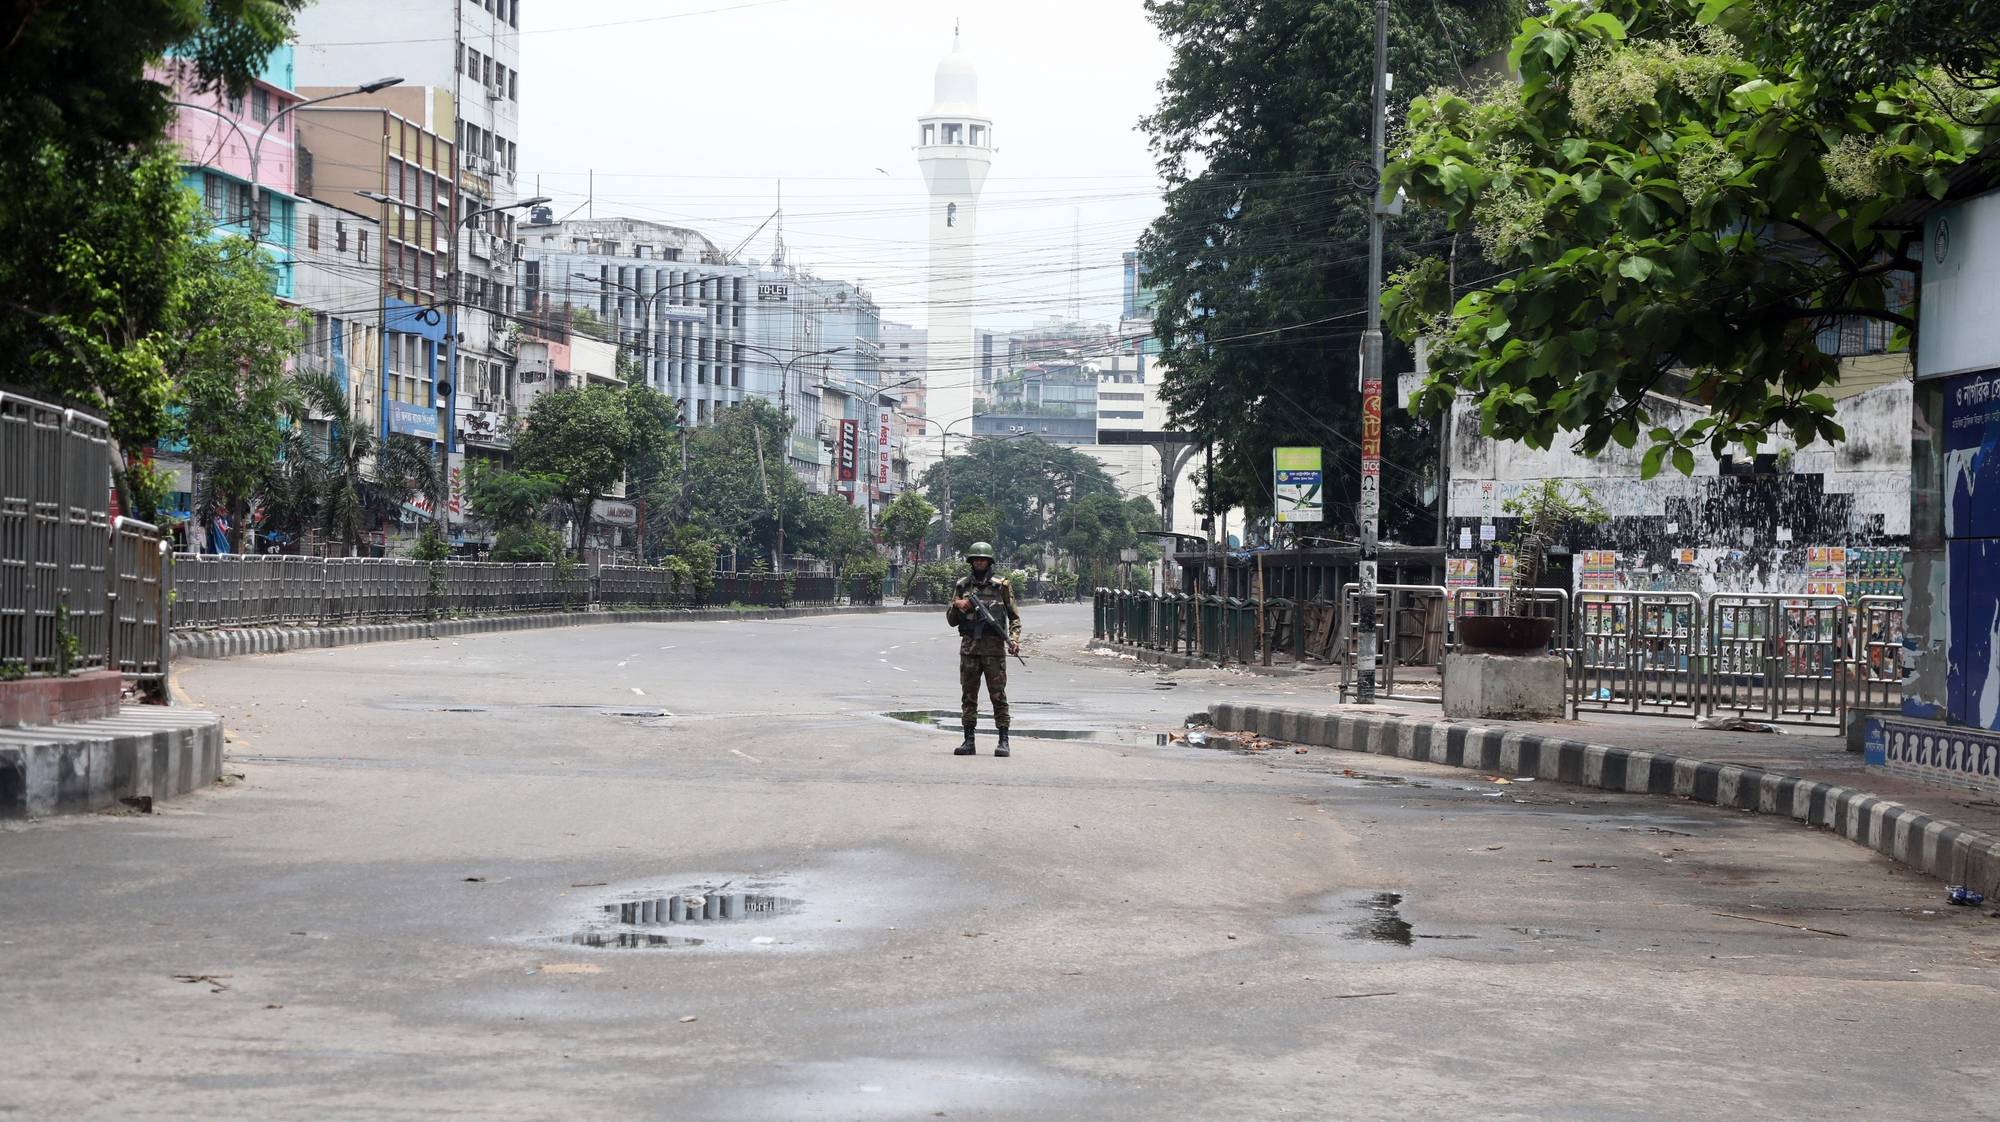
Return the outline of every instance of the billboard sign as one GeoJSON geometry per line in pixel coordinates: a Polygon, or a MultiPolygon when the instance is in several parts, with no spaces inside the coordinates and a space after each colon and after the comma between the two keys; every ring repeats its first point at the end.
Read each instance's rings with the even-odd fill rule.
{"type": "Polygon", "coordinates": [[[1322,450],[1317,447],[1283,447],[1274,449],[1274,471],[1275,475],[1274,502],[1276,520],[1281,523],[1316,523],[1324,521],[1322,450]]]}
{"type": "Polygon", "coordinates": [[[389,423],[392,431],[435,441],[440,433],[436,410],[429,406],[393,401],[389,403],[389,423]]]}
{"type": "Polygon", "coordinates": [[[593,522],[604,525],[627,527],[637,526],[638,512],[635,504],[621,500],[598,499],[592,502],[591,517],[593,522]]]}
{"type": "Polygon", "coordinates": [[[859,419],[841,419],[839,423],[839,437],[837,449],[838,481],[852,484],[857,478],[859,450],[859,419]]]}

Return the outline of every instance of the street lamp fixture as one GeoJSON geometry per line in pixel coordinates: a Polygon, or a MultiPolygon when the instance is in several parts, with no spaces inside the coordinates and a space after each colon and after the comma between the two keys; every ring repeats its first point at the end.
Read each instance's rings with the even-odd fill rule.
{"type": "Polygon", "coordinates": [[[272,116],[252,143],[239,124],[219,108],[180,101],[170,102],[177,107],[211,113],[230,127],[244,144],[250,160],[251,211],[248,216],[249,238],[253,252],[258,244],[258,213],[263,191],[259,173],[262,144],[272,130],[288,115],[306,107],[358,94],[369,94],[403,82],[401,77],[384,77],[354,88],[338,91],[285,106],[272,116]]]}

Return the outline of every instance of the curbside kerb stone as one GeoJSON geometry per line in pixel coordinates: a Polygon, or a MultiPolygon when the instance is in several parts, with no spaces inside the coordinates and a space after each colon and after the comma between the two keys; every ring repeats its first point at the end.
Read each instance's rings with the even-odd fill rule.
{"type": "Polygon", "coordinates": [[[1537,734],[1434,721],[1223,702],[1208,707],[1213,727],[1226,731],[1247,731],[1269,738],[1626,793],[1681,797],[1722,807],[1783,816],[1831,831],[1945,882],[1966,884],[1993,896],[2000,895],[2000,838],[1861,790],[1744,765],[1718,764],[1672,753],[1593,744],[1537,734]]]}

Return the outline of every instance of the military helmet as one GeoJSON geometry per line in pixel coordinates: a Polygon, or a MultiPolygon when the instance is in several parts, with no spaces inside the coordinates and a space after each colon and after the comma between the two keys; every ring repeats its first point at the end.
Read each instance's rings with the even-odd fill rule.
{"type": "Polygon", "coordinates": [[[973,543],[965,555],[964,560],[968,562],[982,558],[994,563],[995,559],[992,545],[988,542],[979,541],[973,543]]]}

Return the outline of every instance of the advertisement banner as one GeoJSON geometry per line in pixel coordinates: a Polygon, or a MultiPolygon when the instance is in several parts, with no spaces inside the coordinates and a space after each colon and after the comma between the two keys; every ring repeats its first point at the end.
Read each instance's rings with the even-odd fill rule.
{"type": "Polygon", "coordinates": [[[1322,465],[1322,450],[1318,447],[1283,447],[1274,449],[1275,499],[1274,505],[1276,520],[1281,523],[1318,523],[1324,520],[1322,465]]]}
{"type": "Polygon", "coordinates": [[[1379,379],[1365,379],[1362,388],[1364,406],[1361,448],[1363,476],[1379,475],[1381,448],[1381,384],[1379,379]]]}
{"type": "Polygon", "coordinates": [[[878,409],[877,430],[877,471],[876,482],[878,491],[886,493],[891,489],[892,443],[891,435],[894,423],[894,413],[892,408],[885,407],[878,409]]]}
{"type": "Polygon", "coordinates": [[[451,452],[447,458],[447,520],[452,523],[463,523],[466,506],[466,490],[465,457],[463,452],[451,452]]]}
{"type": "Polygon", "coordinates": [[[859,421],[855,419],[841,419],[839,423],[839,436],[837,448],[838,481],[852,483],[857,479],[859,448],[859,421]]]}

